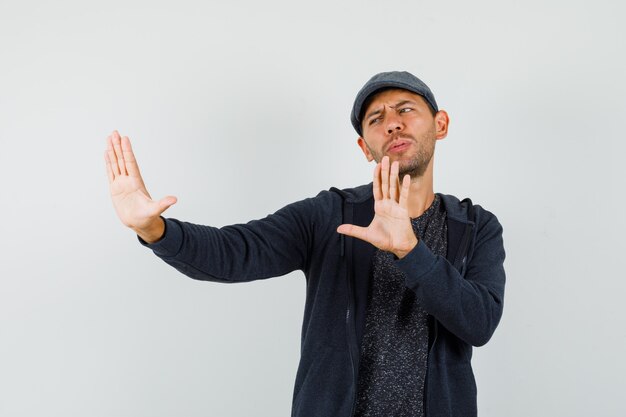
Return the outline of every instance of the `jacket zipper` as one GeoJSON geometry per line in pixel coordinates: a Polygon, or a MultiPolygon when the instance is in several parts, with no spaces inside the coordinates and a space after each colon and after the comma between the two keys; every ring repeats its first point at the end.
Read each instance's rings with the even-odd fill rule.
{"type": "Polygon", "coordinates": [[[358,382],[357,379],[357,374],[355,364],[355,359],[353,353],[353,347],[356,343],[356,336],[354,333],[354,326],[352,326],[353,296],[352,284],[351,283],[352,275],[350,271],[351,259],[350,253],[347,253],[347,288],[348,305],[346,313],[346,328],[347,334],[348,350],[352,373],[353,383],[353,399],[350,413],[350,417],[354,416],[356,405],[356,395],[358,382]]]}
{"type": "MultiPolygon", "coordinates": [[[[351,366],[353,382],[353,398],[352,405],[350,413],[350,417],[354,416],[355,409],[356,405],[356,393],[358,382],[356,376],[356,371],[354,363],[354,360],[352,352],[351,345],[349,344],[348,348],[351,366]]],[[[346,319],[346,323],[349,328],[350,326],[350,308],[348,308],[346,319]]],[[[350,338],[350,335],[347,336],[350,338]]],[[[350,339],[349,342],[350,344],[350,339]]]]}
{"type": "MultiPolygon", "coordinates": [[[[466,226],[462,240],[456,257],[453,265],[459,270],[460,274],[464,277],[466,268],[467,254],[469,247],[470,238],[473,225],[468,223],[466,226]]],[[[429,416],[428,408],[429,398],[427,386],[428,376],[428,366],[427,368],[424,390],[425,394],[424,397],[424,411],[425,417],[429,416]]],[[[430,357],[434,348],[438,335],[438,322],[433,318],[433,341],[429,350],[429,357],[430,357]]]]}
{"type": "Polygon", "coordinates": [[[472,229],[473,229],[473,225],[468,223],[466,226],[464,234],[463,239],[460,246],[455,260],[454,265],[459,271],[462,276],[464,276],[467,257],[467,253],[472,229]]]}
{"type": "MultiPolygon", "coordinates": [[[[357,345],[355,328],[352,324],[354,312],[354,306],[352,282],[352,243],[351,239],[341,235],[341,256],[345,258],[346,272],[347,295],[346,324],[346,335],[348,351],[353,381],[352,385],[353,395],[352,405],[349,417],[353,417],[355,412],[357,397],[357,372],[355,362],[355,354],[352,347],[357,345]]],[[[353,217],[352,206],[343,201],[343,217],[342,221],[345,223],[352,223],[353,217]]]]}

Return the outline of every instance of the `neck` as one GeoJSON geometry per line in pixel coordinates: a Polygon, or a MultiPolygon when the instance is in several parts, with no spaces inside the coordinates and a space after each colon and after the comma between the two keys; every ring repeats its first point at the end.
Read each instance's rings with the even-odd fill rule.
{"type": "Polygon", "coordinates": [[[408,211],[411,218],[419,217],[422,214],[430,207],[435,197],[433,189],[433,171],[432,158],[429,166],[424,175],[418,178],[412,178],[410,188],[408,203],[408,211]]]}

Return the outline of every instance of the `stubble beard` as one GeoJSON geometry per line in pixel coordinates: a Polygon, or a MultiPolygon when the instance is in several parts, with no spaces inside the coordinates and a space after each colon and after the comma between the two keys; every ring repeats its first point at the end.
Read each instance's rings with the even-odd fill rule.
{"type": "MultiPolygon", "coordinates": [[[[434,130],[426,132],[420,137],[414,141],[417,147],[416,153],[409,159],[400,161],[399,172],[399,177],[400,181],[408,174],[413,179],[422,177],[426,171],[434,154],[436,139],[434,130]]],[[[382,153],[374,152],[370,149],[371,152],[376,162],[381,162],[383,155],[382,153]]]]}

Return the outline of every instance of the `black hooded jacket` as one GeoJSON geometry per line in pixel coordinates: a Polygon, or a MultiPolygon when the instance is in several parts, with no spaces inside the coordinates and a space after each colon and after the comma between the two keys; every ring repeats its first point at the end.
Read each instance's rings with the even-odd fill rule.
{"type": "MultiPolygon", "coordinates": [[[[314,197],[288,205],[263,219],[219,228],[166,219],[166,231],[161,240],[152,244],[139,240],[166,262],[191,278],[228,283],[242,282],[284,275],[295,270],[302,270],[307,278],[306,300],[301,337],[301,357],[295,381],[292,410],[292,417],[351,417],[354,413],[360,345],[363,331],[372,257],[376,249],[366,242],[336,233],[337,226],[346,223],[367,226],[373,218],[372,184],[351,189],[323,191],[314,197]]],[[[407,287],[413,290],[430,318],[429,355],[424,398],[427,417],[457,416],[462,417],[476,416],[476,385],[471,366],[472,346],[481,346],[490,339],[502,315],[505,280],[502,228],[495,216],[467,199],[460,201],[454,196],[440,195],[447,213],[448,233],[447,257],[436,256],[420,241],[408,255],[396,263],[405,274],[407,287]]]]}

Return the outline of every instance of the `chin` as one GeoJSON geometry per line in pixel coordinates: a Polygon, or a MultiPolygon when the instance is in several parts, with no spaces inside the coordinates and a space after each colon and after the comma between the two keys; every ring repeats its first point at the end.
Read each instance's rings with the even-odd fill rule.
{"type": "Polygon", "coordinates": [[[428,164],[421,163],[417,160],[413,159],[414,160],[405,160],[404,163],[400,163],[399,171],[399,175],[400,181],[405,175],[409,174],[412,179],[419,178],[423,176],[427,168],[428,164]]]}

